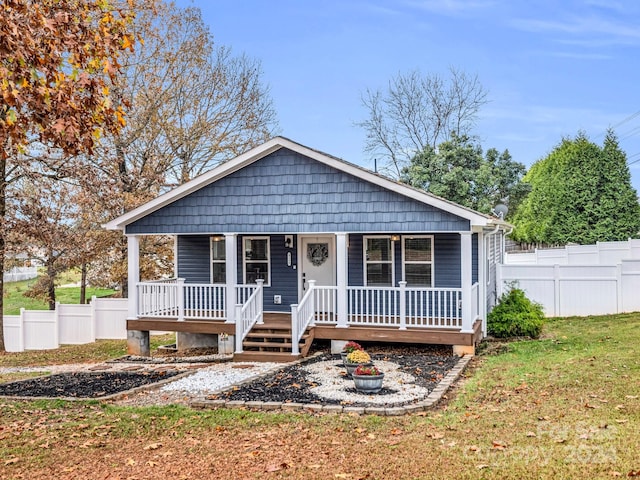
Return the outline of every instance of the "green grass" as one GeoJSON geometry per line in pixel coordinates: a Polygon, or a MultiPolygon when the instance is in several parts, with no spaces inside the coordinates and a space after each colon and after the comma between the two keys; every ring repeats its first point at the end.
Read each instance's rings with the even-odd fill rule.
{"type": "Polygon", "coordinates": [[[137,477],[166,479],[170,472],[192,478],[223,478],[213,472],[233,472],[236,478],[279,478],[460,479],[558,479],[626,477],[640,469],[640,350],[640,313],[597,317],[557,319],[548,320],[540,340],[493,344],[472,362],[464,377],[444,405],[421,415],[390,417],[257,412],[225,409],[199,411],[179,406],[125,407],[99,402],[0,402],[0,458],[20,457],[15,464],[4,465],[9,478],[46,478],[56,473],[47,467],[54,464],[56,469],[76,469],[88,452],[95,452],[93,470],[73,471],[76,478],[137,477]],[[40,446],[55,443],[55,450],[40,446]]]}
{"type": "MultiPolygon", "coordinates": [[[[35,279],[25,281],[6,283],[4,285],[4,296],[3,311],[5,315],[18,315],[21,307],[30,310],[44,310],[48,309],[48,303],[41,300],[27,297],[23,295],[35,281],[35,279]]],[[[56,287],[56,300],[61,303],[66,304],[78,304],[80,300],[80,287],[56,287]]],[[[89,300],[92,296],[101,297],[112,296],[116,290],[89,287],[86,291],[86,298],[89,300]]],[[[63,284],[73,283],[77,282],[77,275],[73,271],[62,275],[58,283],[63,284]]]]}

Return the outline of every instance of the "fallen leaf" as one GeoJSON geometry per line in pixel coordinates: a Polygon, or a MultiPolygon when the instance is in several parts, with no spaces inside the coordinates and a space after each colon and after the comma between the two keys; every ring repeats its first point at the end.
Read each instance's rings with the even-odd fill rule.
{"type": "Polygon", "coordinates": [[[350,474],[345,473],[341,473],[339,474],[335,474],[334,477],[337,478],[350,478],[353,476],[350,474]]]}
{"type": "Polygon", "coordinates": [[[137,462],[133,459],[129,458],[128,460],[127,458],[126,465],[129,466],[135,466],[137,462]]]}
{"type": "Polygon", "coordinates": [[[489,468],[489,465],[485,464],[481,464],[475,467],[480,470],[480,469],[484,469],[489,468]]]}
{"type": "Polygon", "coordinates": [[[537,436],[535,432],[531,431],[530,431],[526,433],[526,436],[529,437],[535,437],[537,436]]]}
{"type": "Polygon", "coordinates": [[[17,457],[12,457],[4,462],[5,467],[6,466],[17,463],[20,459],[17,457]]]}
{"type": "Polygon", "coordinates": [[[148,445],[144,447],[143,446],[143,450],[156,450],[162,447],[162,443],[152,443],[148,445]]]}
{"type": "Polygon", "coordinates": [[[146,462],[146,465],[152,467],[157,466],[158,464],[158,463],[150,460],[146,462]]]}
{"type": "Polygon", "coordinates": [[[493,441],[492,444],[493,448],[497,450],[505,450],[507,447],[508,446],[504,443],[499,441],[493,441]]]}

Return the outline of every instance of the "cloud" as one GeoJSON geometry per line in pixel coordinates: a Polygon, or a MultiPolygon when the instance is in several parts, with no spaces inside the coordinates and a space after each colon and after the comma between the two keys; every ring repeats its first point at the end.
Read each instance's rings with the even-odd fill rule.
{"type": "Polygon", "coordinates": [[[482,10],[490,8],[496,5],[496,0],[412,0],[406,2],[406,5],[416,8],[440,14],[451,16],[456,16],[469,14],[472,11],[482,10]]]}
{"type": "Polygon", "coordinates": [[[581,17],[573,16],[565,21],[560,20],[536,19],[515,19],[510,22],[512,26],[518,29],[538,34],[551,33],[562,34],[575,37],[583,37],[582,41],[587,41],[589,42],[606,40],[607,44],[635,44],[640,43],[640,30],[635,26],[629,25],[616,21],[590,15],[581,17]]]}

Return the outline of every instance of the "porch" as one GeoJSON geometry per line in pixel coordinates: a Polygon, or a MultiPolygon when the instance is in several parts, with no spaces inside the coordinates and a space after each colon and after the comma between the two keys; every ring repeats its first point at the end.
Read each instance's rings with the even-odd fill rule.
{"type": "Polygon", "coordinates": [[[290,313],[265,313],[263,307],[263,282],[259,279],[255,285],[235,285],[231,290],[225,285],[203,284],[186,284],[182,278],[163,281],[137,283],[134,301],[137,315],[127,321],[127,329],[131,332],[129,345],[131,353],[144,354],[144,334],[152,329],[203,334],[233,335],[234,358],[270,361],[286,361],[306,355],[314,339],[373,341],[405,343],[454,345],[460,354],[471,352],[481,336],[479,283],[474,283],[466,296],[461,288],[437,288],[407,287],[406,282],[399,282],[399,287],[375,287],[351,286],[341,289],[336,286],[317,286],[312,279],[301,301],[290,306],[290,313]],[[231,296],[236,302],[232,309],[228,302],[231,296]]]}

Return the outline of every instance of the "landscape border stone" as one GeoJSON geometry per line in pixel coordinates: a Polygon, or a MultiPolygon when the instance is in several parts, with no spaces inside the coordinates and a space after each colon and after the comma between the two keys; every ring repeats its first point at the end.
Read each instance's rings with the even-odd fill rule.
{"type": "MultiPolygon", "coordinates": [[[[463,355],[424,400],[401,406],[382,407],[380,406],[364,407],[344,406],[340,405],[275,402],[246,401],[199,398],[188,403],[192,408],[205,409],[230,408],[240,408],[269,411],[279,410],[284,411],[298,411],[310,413],[336,413],[367,414],[385,416],[399,416],[418,413],[431,408],[438,404],[442,398],[464,371],[474,355],[463,355]]],[[[267,373],[262,375],[257,375],[240,382],[239,385],[247,384],[271,374],[267,373]]],[[[321,353],[309,357],[290,363],[292,364],[303,363],[321,353]]],[[[236,386],[221,389],[210,394],[218,394],[236,387],[236,386]]]]}

